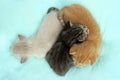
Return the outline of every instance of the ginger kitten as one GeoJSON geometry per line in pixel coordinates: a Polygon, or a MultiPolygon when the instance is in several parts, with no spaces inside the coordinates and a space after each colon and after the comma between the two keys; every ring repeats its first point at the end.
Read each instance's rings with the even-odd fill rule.
{"type": "Polygon", "coordinates": [[[98,58],[100,53],[100,49],[102,41],[100,30],[100,29],[97,23],[90,12],[85,8],[84,7],[77,4],[74,4],[70,6],[67,6],[61,9],[58,14],[58,18],[61,22],[61,23],[63,26],[65,22],[70,21],[74,24],[76,24],[76,23],[85,25],[89,30],[89,34],[87,40],[80,44],[74,44],[70,49],[70,54],[72,55],[76,66],[82,66],[87,64],[91,64],[91,65],[95,63],[98,58]]]}

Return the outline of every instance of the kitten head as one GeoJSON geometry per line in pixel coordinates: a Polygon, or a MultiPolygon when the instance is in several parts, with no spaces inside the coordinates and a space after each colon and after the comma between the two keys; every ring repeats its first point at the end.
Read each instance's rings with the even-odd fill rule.
{"type": "Polygon", "coordinates": [[[69,21],[70,22],[65,23],[65,26],[63,32],[61,34],[62,39],[66,45],[70,47],[74,44],[76,43],[80,43],[86,40],[88,36],[89,32],[88,28],[85,26],[81,24],[73,24],[69,21]]]}
{"type": "Polygon", "coordinates": [[[16,43],[15,44],[13,47],[13,51],[16,57],[22,58],[21,59],[21,63],[25,62],[30,55],[31,55],[32,49],[32,42],[24,36],[22,35],[18,35],[19,41],[16,43]]]}
{"type": "Polygon", "coordinates": [[[79,35],[80,33],[78,40],[79,42],[83,42],[88,36],[89,32],[89,30],[86,25],[80,24],[79,23],[77,24],[78,23],[74,24],[70,21],[68,21],[65,23],[65,27],[67,27],[64,29],[68,30],[68,29],[79,30],[79,35]],[[76,28],[76,27],[77,27],[78,28],[76,28]],[[75,28],[75,29],[74,29],[74,28],[75,28]]]}
{"type": "Polygon", "coordinates": [[[89,28],[88,30],[87,26],[80,24],[74,24],[73,27],[79,27],[81,29],[81,33],[78,38],[78,41],[81,42],[85,41],[87,38],[89,34],[89,28]]]}

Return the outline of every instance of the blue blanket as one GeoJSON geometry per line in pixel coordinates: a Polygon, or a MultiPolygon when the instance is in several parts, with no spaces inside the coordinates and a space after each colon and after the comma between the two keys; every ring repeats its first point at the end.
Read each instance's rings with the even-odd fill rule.
{"type": "Polygon", "coordinates": [[[0,0],[0,80],[120,80],[120,51],[119,53],[120,47],[119,49],[120,43],[120,10],[119,12],[120,4],[119,6],[120,2],[119,0],[0,0]],[[89,65],[84,67],[78,68],[79,67],[74,67],[63,77],[56,75],[45,60],[44,58],[42,59],[37,59],[33,57],[30,58],[26,63],[22,64],[19,63],[19,60],[14,57],[11,50],[11,46],[14,44],[17,39],[17,34],[19,33],[29,37],[35,33],[39,27],[46,12],[49,7],[54,6],[60,8],[61,8],[67,5],[74,4],[72,3],[77,3],[82,5],[89,9],[93,15],[100,26],[103,39],[103,43],[102,45],[100,57],[96,64],[92,66],[89,65]]]}

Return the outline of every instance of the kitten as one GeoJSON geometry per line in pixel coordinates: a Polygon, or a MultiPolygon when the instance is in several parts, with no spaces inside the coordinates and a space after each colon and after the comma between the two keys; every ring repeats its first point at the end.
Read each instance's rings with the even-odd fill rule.
{"type": "Polygon", "coordinates": [[[39,30],[36,35],[35,35],[31,38],[26,38],[26,37],[22,35],[18,35],[19,40],[18,42],[14,44],[13,49],[14,54],[16,57],[20,57],[21,59],[21,63],[24,63],[30,56],[34,56],[38,58],[46,57],[45,56],[46,54],[55,42],[57,38],[63,27],[61,25],[57,17],[58,11],[58,9],[53,7],[52,7],[50,8],[49,8],[48,12],[46,13],[48,13],[44,19],[42,24],[39,30]]]}
{"type": "Polygon", "coordinates": [[[82,25],[78,24],[74,25],[69,25],[72,23],[68,22],[67,22],[64,27],[64,28],[61,32],[56,42],[53,46],[49,51],[46,56],[46,59],[50,66],[56,73],[57,74],[63,76],[64,76],[69,69],[73,66],[74,66],[74,61],[73,63],[72,55],[69,54],[70,47],[74,44],[80,42],[78,43],[85,41],[85,40],[87,37],[88,33],[86,33],[87,29],[82,25]],[[86,36],[83,36],[84,35],[86,36]]]}
{"type": "Polygon", "coordinates": [[[61,9],[58,14],[58,18],[61,22],[61,23],[63,26],[65,21],[66,23],[69,19],[73,24],[79,23],[80,24],[86,25],[89,30],[89,34],[87,40],[80,44],[74,44],[70,49],[70,54],[72,55],[76,66],[82,66],[87,64],[91,64],[91,65],[95,63],[99,56],[100,50],[101,45],[102,41],[100,30],[99,26],[98,25],[89,11],[85,8],[84,7],[77,4],[74,4],[70,6],[67,6],[61,9]]]}

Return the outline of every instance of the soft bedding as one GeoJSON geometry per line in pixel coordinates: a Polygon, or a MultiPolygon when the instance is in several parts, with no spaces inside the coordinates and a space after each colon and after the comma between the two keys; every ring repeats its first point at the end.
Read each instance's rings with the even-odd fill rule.
{"type": "Polygon", "coordinates": [[[120,56],[119,51],[120,47],[120,36],[119,38],[120,32],[120,9],[119,11],[120,4],[119,6],[120,2],[119,0],[0,0],[0,80],[120,80],[120,56]],[[83,67],[73,67],[66,75],[62,77],[55,74],[48,64],[44,58],[40,59],[35,59],[37,58],[31,57],[26,63],[22,64],[21,64],[18,59],[15,58],[12,53],[11,48],[13,44],[17,39],[17,35],[19,34],[23,34],[27,36],[28,37],[32,36],[37,30],[39,27],[46,13],[48,8],[52,6],[58,7],[59,9],[67,5],[73,4],[74,3],[80,4],[82,5],[89,9],[92,14],[95,18],[99,25],[101,30],[103,40],[102,45],[100,57],[96,64],[92,65],[93,66],[88,65],[83,67]]]}

